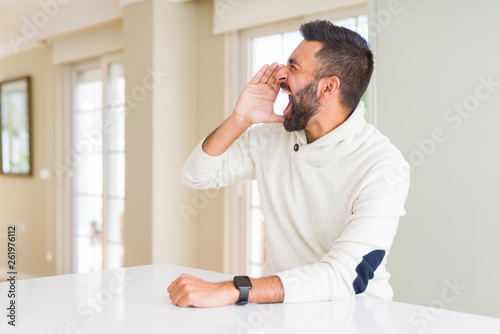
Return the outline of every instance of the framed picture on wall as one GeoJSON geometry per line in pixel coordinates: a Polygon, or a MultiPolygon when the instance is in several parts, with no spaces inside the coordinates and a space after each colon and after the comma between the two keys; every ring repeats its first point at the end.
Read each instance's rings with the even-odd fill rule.
{"type": "Polygon", "coordinates": [[[32,147],[31,134],[31,103],[30,99],[31,87],[31,81],[29,76],[0,82],[0,173],[5,175],[32,176],[32,156],[31,151],[32,147]]]}

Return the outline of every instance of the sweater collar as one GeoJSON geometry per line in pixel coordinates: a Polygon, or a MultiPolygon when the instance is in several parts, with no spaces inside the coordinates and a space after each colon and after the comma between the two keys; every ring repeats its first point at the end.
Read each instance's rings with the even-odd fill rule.
{"type": "Polygon", "coordinates": [[[302,145],[307,145],[310,147],[319,147],[332,144],[346,139],[360,132],[365,126],[367,122],[364,117],[365,110],[363,102],[360,102],[356,108],[345,122],[340,125],[336,128],[319,138],[311,144],[307,144],[307,139],[306,135],[305,130],[298,131],[294,132],[297,137],[298,142],[302,145]]]}
{"type": "Polygon", "coordinates": [[[359,148],[371,131],[365,131],[367,123],[364,117],[364,106],[361,102],[347,120],[336,128],[310,144],[307,144],[307,138],[304,130],[295,132],[295,142],[299,144],[300,148],[294,156],[294,159],[312,165],[320,167],[328,167],[336,163],[359,148]]]}

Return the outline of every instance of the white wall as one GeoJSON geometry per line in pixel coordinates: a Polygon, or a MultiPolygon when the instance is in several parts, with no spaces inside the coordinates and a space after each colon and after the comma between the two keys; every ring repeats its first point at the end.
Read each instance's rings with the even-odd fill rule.
{"type": "Polygon", "coordinates": [[[151,264],[153,260],[152,238],[153,212],[152,206],[153,198],[152,162],[153,156],[153,139],[152,135],[153,119],[153,93],[150,89],[145,96],[139,94],[145,90],[142,81],[147,74],[146,67],[153,67],[153,41],[152,2],[148,1],[125,7],[123,23],[124,33],[124,60],[127,99],[126,138],[126,185],[124,243],[125,251],[125,266],[133,266],[151,264]]]}
{"type": "Polygon", "coordinates": [[[395,290],[395,300],[500,317],[500,287],[497,280],[500,275],[500,213],[498,209],[500,202],[500,149],[500,133],[497,129],[500,119],[500,45],[498,41],[500,2],[485,0],[438,1],[426,0],[413,1],[401,0],[393,14],[383,16],[391,1],[375,0],[375,13],[379,13],[380,31],[377,35],[378,103],[378,128],[401,149],[412,166],[412,181],[406,206],[407,216],[401,219],[400,227],[388,263],[392,275],[391,282],[395,290]],[[497,83],[495,87],[487,87],[481,83],[489,78],[497,83]],[[453,110],[454,105],[464,105],[462,116],[453,110]],[[453,290],[447,286],[456,282],[461,288],[453,290]]]}
{"type": "MultiPolygon", "coordinates": [[[[196,119],[197,133],[196,144],[221,124],[224,119],[224,36],[212,34],[213,20],[213,3],[208,1],[198,1],[198,42],[197,63],[198,67],[196,80],[197,84],[197,107],[198,113],[196,119]]],[[[197,256],[198,268],[220,272],[224,271],[223,261],[224,257],[224,195],[225,189],[197,191],[191,190],[191,194],[197,194],[205,200],[193,207],[198,210],[198,214],[192,220],[188,224],[198,224],[198,238],[197,242],[198,250],[197,256]]],[[[185,204],[193,205],[193,198],[185,204]]],[[[190,147],[188,153],[195,147],[190,147]]]]}

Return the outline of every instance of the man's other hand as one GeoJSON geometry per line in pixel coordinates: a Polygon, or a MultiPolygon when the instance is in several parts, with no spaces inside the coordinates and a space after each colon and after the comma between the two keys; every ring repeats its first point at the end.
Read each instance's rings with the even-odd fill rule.
{"type": "Polygon", "coordinates": [[[214,283],[208,282],[188,274],[183,274],[170,284],[167,290],[171,299],[173,304],[180,307],[217,307],[236,303],[239,298],[239,290],[235,288],[233,281],[214,283]]]}

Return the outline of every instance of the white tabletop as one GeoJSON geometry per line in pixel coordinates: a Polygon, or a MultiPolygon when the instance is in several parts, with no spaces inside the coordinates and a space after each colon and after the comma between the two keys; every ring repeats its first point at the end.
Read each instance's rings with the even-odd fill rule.
{"type": "Polygon", "coordinates": [[[6,312],[8,283],[0,283],[0,333],[42,333],[46,334],[77,333],[230,333],[355,333],[359,334],[396,333],[401,334],[424,333],[500,333],[500,319],[479,316],[363,297],[350,301],[326,302],[295,304],[269,304],[265,305],[251,304],[244,306],[231,305],[214,309],[180,308],[172,304],[166,291],[169,284],[182,273],[188,273],[209,281],[232,280],[232,276],[224,274],[171,265],[151,265],[107,271],[23,280],[17,282],[17,316],[15,329],[7,324],[6,312]]]}

